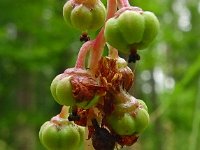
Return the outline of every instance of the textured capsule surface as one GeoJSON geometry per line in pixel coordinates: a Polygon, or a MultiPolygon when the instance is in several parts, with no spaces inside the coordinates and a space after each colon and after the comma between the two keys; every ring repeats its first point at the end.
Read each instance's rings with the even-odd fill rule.
{"type": "Polygon", "coordinates": [[[130,53],[131,48],[132,49],[143,49],[147,47],[154,39],[158,33],[159,29],[159,22],[156,16],[151,12],[131,9],[127,9],[127,10],[121,12],[116,15],[115,17],[111,18],[106,22],[105,27],[104,35],[107,42],[107,43],[124,53],[130,53]]]}
{"type": "Polygon", "coordinates": [[[50,88],[52,94],[56,102],[60,104],[61,105],[71,106],[75,104],[75,100],[72,93],[72,86],[70,80],[71,77],[69,76],[62,77],[64,76],[61,74],[57,76],[56,76],[52,82],[50,88]]]}
{"type": "Polygon", "coordinates": [[[81,146],[83,138],[84,131],[83,127],[78,127],[78,126],[71,123],[64,124],[60,125],[61,124],[55,124],[54,122],[48,121],[41,126],[39,133],[39,138],[44,147],[49,150],[63,150],[67,149],[72,150],[76,150],[81,146]]]}
{"type": "Polygon", "coordinates": [[[96,0],[92,1],[92,3],[89,1],[83,1],[79,0],[73,1],[75,0],[70,0],[66,2],[63,8],[63,14],[65,22],[73,27],[82,31],[83,32],[85,32],[93,30],[97,30],[101,27],[102,27],[105,21],[106,13],[106,9],[102,2],[100,0],[96,0]]]}

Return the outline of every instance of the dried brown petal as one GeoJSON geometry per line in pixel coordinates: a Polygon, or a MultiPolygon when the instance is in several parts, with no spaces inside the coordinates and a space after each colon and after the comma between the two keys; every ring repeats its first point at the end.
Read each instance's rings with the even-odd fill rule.
{"type": "Polygon", "coordinates": [[[119,71],[122,75],[122,87],[128,91],[131,87],[133,83],[134,75],[132,71],[129,67],[124,67],[126,68],[120,68],[119,71]]]}
{"type": "Polygon", "coordinates": [[[77,120],[73,122],[76,123],[78,125],[82,126],[86,126],[87,124],[87,122],[88,110],[83,110],[85,109],[78,108],[77,110],[77,114],[80,118],[81,119],[77,120]]]}
{"type": "Polygon", "coordinates": [[[109,92],[119,92],[121,84],[122,75],[119,71],[117,67],[116,61],[117,60],[106,57],[102,57],[102,58],[99,63],[98,73],[97,74],[102,82],[102,84],[106,84],[107,90],[109,92]]]}
{"type": "Polygon", "coordinates": [[[116,135],[117,143],[121,145],[122,146],[130,146],[137,142],[137,139],[140,138],[136,135],[126,135],[124,136],[116,135]]]}
{"type": "Polygon", "coordinates": [[[71,75],[72,92],[74,97],[77,101],[77,102],[88,101],[92,100],[96,95],[105,95],[105,92],[106,88],[98,83],[97,79],[92,76],[87,70],[72,68],[65,70],[64,74],[71,75]]]}

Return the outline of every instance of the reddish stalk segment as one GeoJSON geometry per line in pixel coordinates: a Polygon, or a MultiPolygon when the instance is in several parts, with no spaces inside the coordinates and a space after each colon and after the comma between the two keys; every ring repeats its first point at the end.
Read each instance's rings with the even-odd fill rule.
{"type": "Polygon", "coordinates": [[[118,0],[118,7],[120,8],[125,7],[129,7],[130,6],[129,1],[130,0],[118,0]]]}
{"type": "MultiPolygon", "coordinates": [[[[95,74],[98,67],[98,63],[101,57],[105,44],[104,31],[104,26],[99,33],[96,39],[95,40],[93,49],[91,55],[90,68],[92,73],[95,74]]],[[[107,6],[107,16],[106,20],[107,20],[113,16],[114,16],[115,13],[117,9],[117,4],[116,0],[109,0],[107,6]]]]}
{"type": "Polygon", "coordinates": [[[93,41],[87,41],[87,42],[83,44],[79,52],[75,67],[76,68],[84,68],[85,66],[85,59],[87,54],[92,47],[93,45],[93,41]]]}
{"type": "Polygon", "coordinates": [[[70,109],[66,106],[63,106],[59,115],[60,117],[61,118],[66,119],[68,116],[68,109],[70,109]]]}
{"type": "Polygon", "coordinates": [[[65,106],[63,106],[60,113],[57,115],[51,118],[51,122],[53,122],[55,124],[59,125],[63,123],[63,119],[65,122],[68,116],[68,111],[69,107],[65,106]]]}

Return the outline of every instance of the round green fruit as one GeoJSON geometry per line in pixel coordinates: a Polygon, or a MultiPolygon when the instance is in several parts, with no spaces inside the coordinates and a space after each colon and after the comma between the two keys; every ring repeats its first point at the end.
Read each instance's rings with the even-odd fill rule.
{"type": "Polygon", "coordinates": [[[144,17],[145,23],[145,29],[143,35],[143,39],[140,43],[136,44],[136,47],[139,49],[143,49],[147,47],[154,39],[158,33],[159,29],[159,22],[157,18],[154,14],[155,13],[153,13],[149,11],[145,11],[142,15],[144,17]]]}
{"type": "Polygon", "coordinates": [[[117,49],[122,52],[126,53],[130,53],[131,48],[132,49],[143,49],[147,47],[153,40],[156,36],[159,30],[159,22],[157,18],[152,12],[146,11],[141,11],[138,7],[138,10],[131,7],[129,9],[121,11],[120,9],[117,13],[115,17],[111,18],[106,22],[105,27],[104,35],[106,40],[109,44],[117,49]]]}
{"type": "Polygon", "coordinates": [[[57,101],[58,101],[57,98],[58,100],[56,93],[56,88],[58,83],[62,77],[62,74],[60,74],[56,76],[53,80],[51,84],[50,88],[53,98],[57,101]]]}
{"type": "Polygon", "coordinates": [[[57,124],[51,121],[46,121],[41,127],[39,133],[39,138],[44,147],[49,150],[67,150],[65,149],[73,150],[77,150],[81,145],[83,141],[84,128],[71,123],[72,122],[68,122],[64,124],[57,124]]]}
{"type": "Polygon", "coordinates": [[[149,116],[148,112],[144,109],[142,108],[138,108],[136,112],[135,118],[136,126],[136,131],[137,133],[141,133],[145,130],[149,123],[149,116]]]}
{"type": "Polygon", "coordinates": [[[121,135],[132,135],[136,133],[139,134],[143,132],[145,130],[149,123],[149,116],[148,112],[144,109],[143,108],[139,108],[135,110],[135,111],[127,113],[124,113],[124,115],[117,115],[117,113],[114,113],[107,117],[107,120],[108,124],[111,128],[113,130],[118,134],[121,135]]]}
{"type": "Polygon", "coordinates": [[[67,23],[75,28],[76,28],[84,32],[86,32],[89,30],[97,30],[101,27],[102,27],[105,21],[106,14],[106,10],[104,5],[103,4],[100,0],[93,1],[79,0],[70,0],[66,2],[63,8],[63,13],[64,19],[66,22],[67,23]]]}
{"type": "Polygon", "coordinates": [[[107,116],[107,121],[109,125],[117,134],[122,135],[132,135],[135,131],[136,130],[135,127],[136,129],[135,125],[136,127],[135,121],[133,117],[127,113],[126,113],[122,116],[118,116],[113,114],[108,117],[107,116]]]}
{"type": "Polygon", "coordinates": [[[112,113],[106,118],[107,120],[107,122],[111,130],[114,130],[117,134],[122,135],[128,135],[139,134],[143,132],[146,128],[147,127],[149,122],[149,118],[148,109],[146,105],[142,100],[138,100],[132,96],[122,91],[120,91],[122,92],[114,96],[116,100],[113,107],[114,107],[114,109],[112,113]]]}
{"type": "Polygon", "coordinates": [[[65,73],[57,75],[52,82],[50,88],[52,94],[56,102],[60,104],[60,105],[71,106],[77,106],[84,109],[88,109],[91,107],[92,107],[98,103],[100,97],[97,92],[93,89],[98,87],[96,85],[96,80],[92,78],[92,76],[83,70],[74,70],[70,69],[68,73],[65,72],[65,73]]]}
{"type": "Polygon", "coordinates": [[[57,102],[62,105],[71,106],[75,104],[75,100],[72,93],[72,86],[70,80],[71,77],[69,76],[65,76],[61,74],[57,76],[56,76],[52,82],[51,85],[50,89],[53,96],[56,102],[57,102]]]}
{"type": "Polygon", "coordinates": [[[140,106],[138,107],[145,109],[148,113],[148,108],[146,104],[143,100],[137,99],[139,103],[140,106]]]}

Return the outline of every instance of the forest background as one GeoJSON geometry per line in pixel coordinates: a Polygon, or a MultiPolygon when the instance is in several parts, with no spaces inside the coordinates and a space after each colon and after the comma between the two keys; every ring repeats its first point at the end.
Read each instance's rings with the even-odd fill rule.
{"type": "MultiPolygon", "coordinates": [[[[0,150],[44,150],[38,139],[38,132],[42,124],[53,116],[59,113],[61,106],[54,101],[49,89],[51,82],[56,75],[63,72],[66,68],[73,67],[77,56],[78,51],[82,44],[79,40],[80,32],[66,25],[62,16],[62,10],[65,0],[21,0],[17,1],[7,0],[1,0],[0,3],[0,150]]],[[[130,64],[130,67],[135,70],[135,80],[131,93],[137,98],[143,99],[147,103],[151,117],[150,125],[142,135],[135,146],[137,150],[199,150],[200,144],[200,112],[200,32],[199,28],[200,22],[200,1],[196,0],[133,0],[132,4],[140,7],[144,10],[149,10],[154,12],[160,20],[161,28],[158,36],[148,49],[139,51],[141,59],[136,65],[130,64]]],[[[95,33],[90,37],[94,38],[95,33]]],[[[128,57],[122,56],[126,59],[128,57]]]]}

